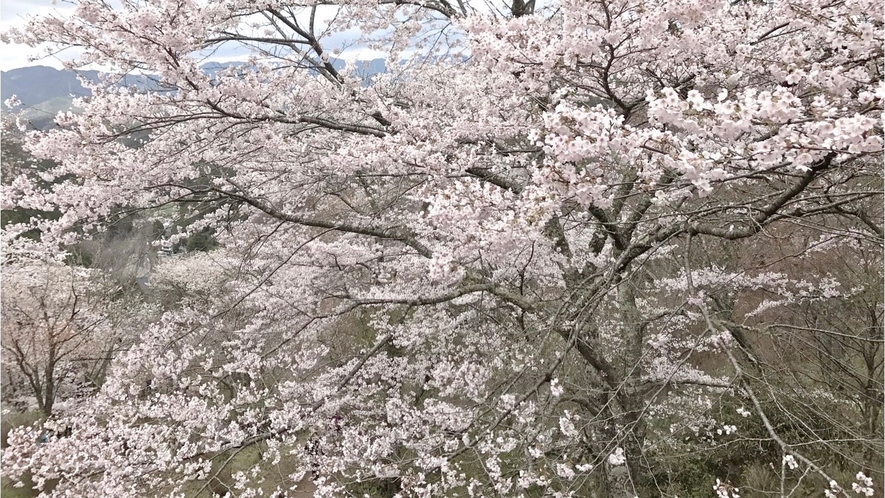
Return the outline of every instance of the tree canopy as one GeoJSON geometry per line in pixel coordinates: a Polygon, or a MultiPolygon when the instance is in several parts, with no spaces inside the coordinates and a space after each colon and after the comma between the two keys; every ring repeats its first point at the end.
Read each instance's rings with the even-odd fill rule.
{"type": "Polygon", "coordinates": [[[169,241],[212,235],[208,251],[166,258],[151,271],[151,292],[164,296],[163,313],[116,355],[101,389],[62,414],[69,434],[38,445],[39,425],[12,432],[3,467],[13,480],[28,475],[58,496],[281,496],[308,488],[318,496],[691,496],[819,492],[843,496],[882,491],[882,205],[883,19],[880,4],[871,0],[819,1],[584,0],[488,2],[429,0],[290,1],[79,0],[73,17],[43,16],[3,35],[7,41],[82,50],[72,67],[102,67],[105,75],[75,112],[58,114],[56,130],[26,133],[25,148],[54,165],[4,181],[4,208],[60,213],[4,225],[6,266],[54,258],[133,212],[189,220],[169,241]],[[385,56],[387,71],[366,82],[357,63],[333,65],[344,37],[385,56]],[[209,72],[202,64],[235,45],[251,53],[242,63],[209,72]],[[151,90],[117,84],[130,72],[157,79],[151,90]]]}

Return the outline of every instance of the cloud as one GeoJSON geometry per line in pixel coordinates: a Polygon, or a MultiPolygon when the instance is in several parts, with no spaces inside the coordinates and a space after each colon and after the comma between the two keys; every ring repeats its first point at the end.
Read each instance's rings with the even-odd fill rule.
{"type": "Polygon", "coordinates": [[[50,13],[54,11],[73,11],[74,6],[67,3],[61,3],[49,0],[3,0],[3,8],[0,12],[0,21],[5,22],[9,22],[29,16],[29,15],[50,13]]]}
{"type": "MultiPolygon", "coordinates": [[[[74,4],[65,1],[45,0],[3,0],[3,9],[0,13],[0,31],[6,31],[12,28],[23,28],[30,17],[52,15],[60,17],[71,16],[76,8],[74,4]]],[[[5,70],[26,66],[43,65],[59,68],[63,67],[63,61],[74,59],[81,53],[81,49],[69,49],[57,54],[47,55],[46,47],[31,48],[23,45],[5,44],[0,46],[0,69],[5,70]]],[[[326,33],[321,40],[322,47],[333,57],[348,60],[369,60],[385,57],[385,52],[370,48],[366,43],[359,43],[361,32],[355,28],[343,31],[326,33]]],[[[216,62],[241,61],[256,53],[256,49],[237,43],[226,43],[200,54],[192,54],[203,62],[216,62]]],[[[326,7],[317,15],[317,29],[322,32],[327,22],[336,15],[332,7],[326,7]]],[[[307,25],[309,17],[308,9],[299,14],[299,20],[307,25]]],[[[256,35],[260,35],[262,28],[256,28],[256,35]]],[[[374,34],[383,35],[385,29],[374,34]]],[[[255,20],[262,19],[258,15],[255,20]]]]}
{"type": "MultiPolygon", "coordinates": [[[[29,18],[37,16],[54,15],[62,17],[72,15],[75,6],[66,2],[59,2],[52,0],[3,0],[2,10],[0,10],[0,32],[5,32],[13,28],[21,28],[25,26],[29,18]]],[[[68,51],[57,56],[44,57],[45,50],[14,44],[3,44],[0,54],[0,69],[7,70],[19,67],[38,65],[45,65],[58,68],[62,67],[62,60],[66,58],[72,58],[76,56],[74,52],[68,51]],[[42,57],[35,61],[29,61],[33,57],[42,57]]]]}

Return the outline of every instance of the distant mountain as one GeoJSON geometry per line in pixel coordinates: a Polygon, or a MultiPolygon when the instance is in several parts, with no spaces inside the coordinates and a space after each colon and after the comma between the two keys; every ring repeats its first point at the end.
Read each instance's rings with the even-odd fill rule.
{"type": "MultiPolygon", "coordinates": [[[[364,81],[368,82],[373,77],[378,74],[385,73],[387,70],[385,59],[375,59],[368,61],[356,61],[356,74],[362,77],[364,81]]],[[[342,68],[344,65],[343,61],[336,60],[332,63],[339,69],[336,64],[340,62],[342,68]]]]}
{"type": "Polygon", "coordinates": [[[30,107],[59,97],[70,99],[89,95],[89,91],[82,86],[78,79],[78,75],[93,81],[98,81],[98,71],[82,71],[78,72],[64,71],[44,66],[32,66],[0,72],[0,95],[4,101],[15,94],[24,107],[30,107]]]}
{"type": "MultiPolygon", "coordinates": [[[[97,71],[66,71],[44,66],[31,66],[0,72],[0,105],[14,94],[23,105],[12,112],[30,122],[31,126],[38,129],[46,129],[54,126],[54,118],[58,112],[71,109],[73,98],[89,96],[91,92],[81,85],[78,76],[94,82],[98,82],[101,74],[97,71]]],[[[385,59],[356,62],[356,72],[366,84],[376,75],[386,71],[385,59]]],[[[137,75],[126,75],[119,83],[125,86],[133,86],[141,90],[149,90],[160,92],[164,90],[151,76],[137,75]]],[[[246,65],[241,62],[210,62],[200,66],[206,73],[214,77],[219,70],[246,65]]],[[[332,64],[338,71],[345,67],[346,61],[333,59],[332,64]]],[[[2,110],[4,114],[10,111],[5,106],[2,110]]]]}
{"type": "MultiPolygon", "coordinates": [[[[91,93],[80,84],[78,75],[90,81],[99,81],[99,71],[66,71],[44,66],[30,66],[0,72],[0,100],[4,101],[15,94],[25,108],[30,108],[51,100],[60,98],[70,100],[76,97],[87,96],[91,93]]],[[[376,59],[369,61],[357,61],[357,73],[366,81],[377,74],[386,72],[385,59],[376,59]]],[[[124,77],[120,84],[146,89],[162,91],[158,84],[148,76],[132,75],[124,77]]],[[[219,70],[245,65],[241,62],[230,62],[226,63],[210,62],[201,66],[207,73],[214,76],[219,70]]],[[[333,60],[332,64],[337,69],[342,69],[345,65],[344,60],[333,60]]]]}

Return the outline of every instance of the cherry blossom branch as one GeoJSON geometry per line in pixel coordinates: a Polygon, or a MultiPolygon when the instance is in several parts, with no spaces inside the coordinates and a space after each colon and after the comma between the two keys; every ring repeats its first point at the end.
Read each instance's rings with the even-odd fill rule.
{"type": "MultiPolygon", "coordinates": [[[[747,379],[746,375],[726,344],[720,343],[719,347],[728,357],[735,371],[735,375],[740,384],[741,388],[753,404],[757,414],[759,415],[769,435],[778,445],[785,455],[790,455],[798,459],[823,478],[827,484],[837,482],[829,476],[823,469],[796,450],[793,446],[786,443],[777,433],[767,416],[747,379]]],[[[705,317],[708,321],[708,327],[714,327],[705,312],[705,317]]],[[[839,492],[847,498],[850,496],[840,488],[839,492]]],[[[713,333],[718,331],[714,328],[709,328],[713,333]]]]}
{"type": "MultiPolygon", "coordinates": [[[[779,210],[803,192],[823,172],[829,168],[832,162],[836,157],[836,153],[830,153],[826,157],[804,173],[800,179],[784,191],[765,207],[758,209],[758,212],[745,227],[736,229],[732,227],[725,228],[692,221],[685,226],[676,226],[669,229],[659,230],[658,234],[654,236],[654,241],[659,242],[683,231],[691,235],[708,235],[729,240],[735,240],[749,237],[759,232],[764,226],[785,216],[785,215],[778,216],[779,210]]],[[[636,246],[635,250],[641,253],[651,247],[646,243],[636,246]]]]}
{"type": "Polygon", "coordinates": [[[487,292],[494,295],[511,304],[515,305],[525,312],[530,312],[536,309],[536,305],[516,295],[501,289],[494,283],[482,283],[463,286],[435,296],[422,296],[411,298],[362,298],[346,295],[334,296],[340,298],[353,300],[356,306],[362,306],[384,304],[396,304],[414,306],[436,305],[451,301],[469,294],[487,292]]]}
{"type": "Polygon", "coordinates": [[[263,212],[276,219],[310,227],[330,229],[337,231],[375,237],[381,239],[396,240],[414,249],[421,255],[428,258],[432,257],[432,251],[421,243],[412,235],[403,229],[396,231],[376,227],[356,225],[350,223],[330,221],[283,212],[263,202],[248,196],[216,188],[206,190],[241,201],[263,212]]]}

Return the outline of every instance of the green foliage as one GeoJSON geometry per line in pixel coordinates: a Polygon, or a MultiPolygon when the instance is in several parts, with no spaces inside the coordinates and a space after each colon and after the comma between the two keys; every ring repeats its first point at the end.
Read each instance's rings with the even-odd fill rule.
{"type": "Polygon", "coordinates": [[[208,229],[204,229],[189,236],[185,245],[188,252],[201,251],[207,252],[218,247],[219,246],[218,242],[215,238],[212,230],[208,229]]]}

